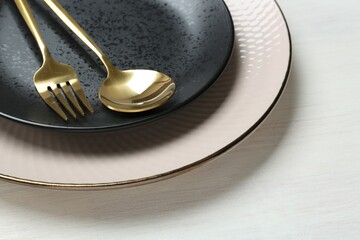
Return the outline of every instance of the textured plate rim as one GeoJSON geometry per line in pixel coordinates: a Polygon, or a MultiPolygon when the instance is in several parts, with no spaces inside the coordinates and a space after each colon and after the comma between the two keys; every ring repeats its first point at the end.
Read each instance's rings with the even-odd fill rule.
{"type": "Polygon", "coordinates": [[[142,125],[162,118],[180,109],[185,106],[199,97],[208,89],[214,84],[224,71],[229,63],[234,49],[235,43],[235,33],[234,22],[229,8],[224,0],[220,0],[223,4],[228,14],[231,26],[230,39],[231,42],[228,50],[225,55],[226,55],[226,59],[223,63],[219,69],[219,71],[215,73],[213,77],[209,82],[210,83],[206,85],[195,94],[191,97],[174,108],[165,111],[159,114],[151,116],[144,120],[139,120],[126,125],[122,124],[118,124],[105,126],[95,127],[72,127],[71,125],[67,126],[61,126],[49,124],[35,122],[15,117],[6,113],[0,112],[0,116],[10,120],[18,123],[27,125],[27,126],[60,131],[76,133],[86,133],[103,132],[130,128],[142,125]]]}
{"type": "Polygon", "coordinates": [[[230,143],[214,153],[193,163],[171,171],[156,175],[144,178],[126,181],[103,183],[84,184],[60,183],[56,183],[40,181],[31,180],[9,176],[8,175],[0,174],[0,179],[13,183],[27,186],[61,190],[102,190],[118,188],[133,187],[152,183],[173,177],[174,177],[192,170],[204,164],[221,156],[229,151],[249,136],[263,123],[273,110],[280,99],[287,85],[291,70],[293,53],[291,35],[288,23],[284,14],[281,8],[276,0],[273,0],[280,12],[285,23],[287,31],[289,43],[289,56],[287,70],[280,89],[274,100],[267,110],[253,126],[249,128],[246,132],[230,143]]]}

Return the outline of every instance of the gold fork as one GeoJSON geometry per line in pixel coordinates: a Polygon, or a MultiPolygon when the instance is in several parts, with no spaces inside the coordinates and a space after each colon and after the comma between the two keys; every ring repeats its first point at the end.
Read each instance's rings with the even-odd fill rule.
{"type": "Polygon", "coordinates": [[[20,12],[32,33],[38,44],[42,54],[43,59],[43,63],[39,70],[34,75],[33,81],[38,92],[47,105],[51,108],[66,121],[69,119],[58,103],[58,100],[64,108],[75,118],[77,118],[75,113],[64,96],[66,96],[82,116],[86,115],[76,98],[77,97],[89,112],[93,113],[93,109],[87,99],[82,88],[75,71],[71,66],[57,62],[51,55],[45,43],[35,19],[28,4],[27,0],[14,0],[20,12]]]}

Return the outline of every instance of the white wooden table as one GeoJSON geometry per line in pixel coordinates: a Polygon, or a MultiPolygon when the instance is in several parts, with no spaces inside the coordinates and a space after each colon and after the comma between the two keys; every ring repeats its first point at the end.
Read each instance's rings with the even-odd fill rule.
{"type": "Polygon", "coordinates": [[[360,239],[360,16],[360,2],[356,0],[301,0],[278,0],[287,18],[293,36],[293,72],[286,92],[269,119],[249,138],[228,154],[189,173],[162,182],[135,188],[93,192],[73,192],[44,190],[0,182],[0,239],[142,239],[345,239],[360,239]]]}

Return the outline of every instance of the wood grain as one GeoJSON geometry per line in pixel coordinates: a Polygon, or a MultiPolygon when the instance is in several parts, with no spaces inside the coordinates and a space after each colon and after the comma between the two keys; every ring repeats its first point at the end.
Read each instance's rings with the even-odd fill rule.
{"type": "Polygon", "coordinates": [[[0,182],[0,239],[193,239],[360,239],[360,124],[360,84],[359,77],[360,27],[359,2],[354,0],[334,1],[292,1],[278,0],[287,18],[292,33],[294,49],[293,71],[287,90],[275,110],[258,131],[227,155],[196,170],[170,180],[135,188],[94,192],[68,192],[37,189],[0,182]]]}

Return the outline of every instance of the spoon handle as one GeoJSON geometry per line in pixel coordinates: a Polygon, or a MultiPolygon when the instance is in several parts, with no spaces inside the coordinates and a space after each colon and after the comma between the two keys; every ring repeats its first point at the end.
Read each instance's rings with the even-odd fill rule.
{"type": "Polygon", "coordinates": [[[105,66],[109,74],[114,67],[106,56],[105,54],[100,48],[85,31],[73,18],[61,5],[57,0],[44,0],[45,2],[52,10],[76,35],[98,56],[105,66]]]}

